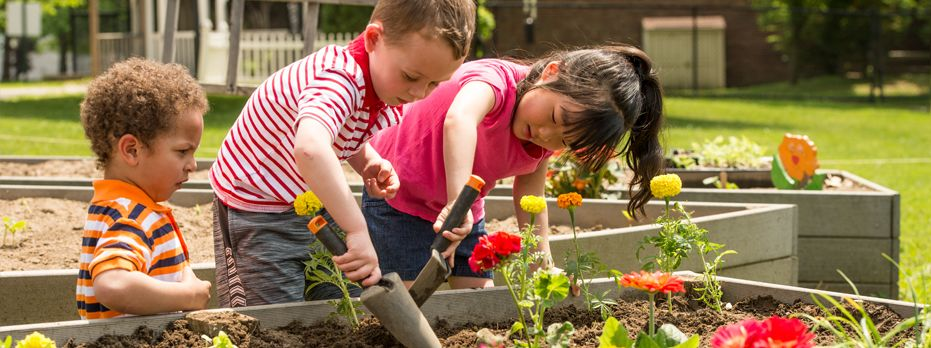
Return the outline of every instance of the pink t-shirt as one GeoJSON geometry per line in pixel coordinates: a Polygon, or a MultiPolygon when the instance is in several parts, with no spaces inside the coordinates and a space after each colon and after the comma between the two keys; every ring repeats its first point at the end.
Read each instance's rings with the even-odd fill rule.
{"type": "MultiPolygon", "coordinates": [[[[462,86],[473,81],[482,81],[493,88],[496,103],[477,128],[477,143],[473,169],[473,173],[484,179],[486,184],[481,193],[480,198],[485,197],[499,179],[531,173],[539,164],[550,156],[551,152],[531,143],[524,144],[510,131],[517,99],[516,86],[526,75],[529,67],[498,59],[485,59],[464,63],[449,80],[440,84],[428,98],[405,106],[403,110],[403,120],[400,125],[382,130],[371,141],[372,146],[386,159],[392,163],[399,176],[401,185],[396,197],[387,202],[399,211],[433,222],[446,203],[446,178],[443,154],[443,124],[449,107],[462,86]]],[[[471,209],[475,221],[484,217],[484,199],[478,199],[471,209]]]]}

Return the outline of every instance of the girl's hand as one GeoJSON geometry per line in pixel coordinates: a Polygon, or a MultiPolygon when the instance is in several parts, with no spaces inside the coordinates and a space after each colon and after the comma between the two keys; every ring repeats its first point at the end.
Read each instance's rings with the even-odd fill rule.
{"type": "Polygon", "coordinates": [[[460,226],[452,229],[452,231],[440,231],[455,201],[448,203],[439,214],[434,224],[433,228],[436,233],[442,232],[444,237],[452,242],[448,249],[442,252],[442,255],[446,258],[451,260],[456,248],[463,239],[471,233],[473,225],[473,218],[470,210],[465,215],[463,222],[460,226]]]}
{"type": "Polygon", "coordinates": [[[346,237],[347,253],[332,258],[337,267],[352,281],[359,282],[365,287],[375,285],[381,278],[381,273],[376,252],[369,236],[368,231],[347,232],[346,237]]]}
{"type": "Polygon", "coordinates": [[[394,197],[398,190],[400,185],[399,179],[391,163],[387,160],[382,159],[366,165],[362,173],[362,178],[368,194],[374,198],[390,199],[394,197]]]}

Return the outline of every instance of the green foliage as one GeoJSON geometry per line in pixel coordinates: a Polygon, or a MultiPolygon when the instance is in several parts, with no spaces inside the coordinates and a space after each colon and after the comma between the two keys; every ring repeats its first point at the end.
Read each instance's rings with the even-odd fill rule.
{"type": "Polygon", "coordinates": [[[615,160],[610,161],[598,171],[592,172],[580,166],[574,157],[565,153],[554,158],[549,164],[546,185],[546,195],[556,197],[563,193],[576,192],[585,198],[605,198],[605,191],[612,185],[618,183],[619,179],[624,177],[624,168],[621,163],[615,160]]]}
{"type": "MultiPolygon", "coordinates": [[[[330,314],[341,316],[349,323],[351,328],[355,329],[360,326],[359,316],[361,315],[361,303],[352,300],[349,290],[350,285],[358,287],[359,285],[348,280],[336,266],[332,260],[332,255],[322,244],[319,240],[315,240],[311,247],[311,251],[309,260],[305,261],[305,278],[309,281],[305,293],[309,292],[314,288],[326,284],[332,284],[339,288],[342,294],[342,299],[328,301],[335,309],[335,313],[330,314]]],[[[331,228],[343,238],[344,232],[332,225],[331,228]]]]}
{"type": "Polygon", "coordinates": [[[17,247],[16,238],[16,234],[20,231],[24,230],[27,226],[26,221],[15,221],[8,217],[3,217],[2,220],[4,228],[4,233],[3,242],[0,246],[5,246],[7,234],[12,234],[12,243],[13,247],[17,247]]]}
{"type": "Polygon", "coordinates": [[[739,188],[737,184],[732,182],[726,181],[726,172],[722,171],[718,176],[714,176],[703,179],[702,182],[705,185],[711,185],[719,189],[735,190],[739,188]]]}
{"type": "Polygon", "coordinates": [[[683,333],[673,325],[667,324],[662,325],[655,335],[651,336],[645,332],[640,332],[635,340],[631,340],[628,336],[628,332],[622,323],[611,317],[606,320],[602,334],[599,338],[599,348],[697,348],[700,342],[700,338],[698,335],[688,336],[683,333]]]}
{"type": "Polygon", "coordinates": [[[336,5],[324,4],[320,6],[319,23],[319,30],[322,32],[361,32],[368,24],[374,7],[370,6],[336,5]]]}
{"type": "Polygon", "coordinates": [[[520,231],[521,239],[521,250],[516,256],[502,260],[496,267],[503,277],[510,294],[518,309],[518,321],[512,325],[509,336],[517,333],[521,333],[521,339],[514,339],[516,347],[542,347],[544,342],[552,344],[551,339],[558,343],[569,339],[574,331],[569,322],[569,327],[562,326],[555,328],[551,326],[544,330],[544,316],[547,309],[554,306],[566,298],[569,292],[569,280],[565,273],[556,268],[545,268],[541,267],[532,272],[531,265],[543,265],[546,257],[544,252],[536,251],[541,238],[534,233],[533,218],[535,214],[531,214],[531,223],[525,228],[520,231]],[[528,315],[531,320],[529,326],[526,319],[528,315]]]}
{"type": "Polygon", "coordinates": [[[690,215],[679,202],[675,202],[674,211],[683,217],[672,218],[669,213],[669,203],[667,200],[667,214],[659,217],[656,222],[662,226],[657,235],[645,237],[640,243],[636,253],[637,258],[643,264],[642,268],[649,271],[658,270],[665,272],[672,272],[678,269],[683,259],[687,258],[689,253],[701,243],[708,243],[707,238],[708,231],[692,223],[690,215]],[[653,246],[658,254],[641,257],[641,253],[647,246],[653,246]]]}
{"type": "Polygon", "coordinates": [[[721,299],[723,292],[720,283],[717,279],[717,271],[723,261],[723,256],[731,254],[736,254],[737,252],[733,250],[729,250],[719,253],[717,251],[723,247],[722,244],[707,242],[703,242],[699,244],[699,254],[702,260],[704,270],[701,279],[701,284],[692,289],[700,295],[696,300],[702,301],[706,306],[719,312],[722,312],[722,304],[721,299]],[[711,262],[707,261],[705,255],[711,252],[715,253],[715,257],[711,262]]]}
{"type": "Polygon", "coordinates": [[[0,341],[0,348],[11,348],[12,346],[12,337],[8,335],[3,341],[0,341]]]}
{"type": "MultiPolygon", "coordinates": [[[[835,337],[838,342],[843,342],[844,346],[857,347],[897,347],[901,346],[926,348],[928,344],[922,345],[910,339],[896,341],[895,336],[916,326],[931,321],[931,312],[927,309],[917,316],[904,320],[885,333],[879,331],[869,313],[859,302],[848,297],[842,299],[846,305],[828,295],[819,293],[811,295],[813,300],[823,313],[824,317],[817,317],[806,314],[798,314],[813,323],[813,327],[823,329],[835,337]]],[[[927,336],[927,331],[918,337],[927,336]]]]}
{"type": "Polygon", "coordinates": [[[238,348],[224,331],[221,330],[216,337],[211,338],[206,335],[200,336],[207,341],[207,344],[210,344],[209,348],[238,348]]]}
{"type": "Polygon", "coordinates": [[[486,6],[486,0],[478,0],[477,5],[475,41],[479,44],[474,45],[475,55],[476,58],[481,58],[485,56],[487,52],[485,52],[486,45],[490,44],[496,24],[496,21],[494,15],[486,6]]]}
{"type": "Polygon", "coordinates": [[[765,148],[744,136],[739,137],[731,136],[726,138],[722,136],[718,136],[703,143],[692,143],[692,152],[675,152],[671,159],[674,165],[678,168],[706,167],[713,168],[761,168],[767,166],[760,158],[766,154],[765,148]]]}
{"type": "Polygon", "coordinates": [[[573,324],[569,321],[561,323],[554,323],[549,326],[547,330],[546,341],[550,348],[566,348],[570,347],[571,339],[575,331],[573,324]]]}

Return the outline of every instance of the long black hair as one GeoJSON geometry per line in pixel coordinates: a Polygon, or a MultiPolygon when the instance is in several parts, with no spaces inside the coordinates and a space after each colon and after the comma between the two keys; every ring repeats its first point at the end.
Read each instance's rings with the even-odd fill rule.
{"type": "Polygon", "coordinates": [[[569,141],[568,148],[582,166],[591,171],[597,171],[613,157],[624,154],[628,166],[634,174],[629,183],[631,197],[627,209],[633,216],[644,211],[643,207],[652,196],[648,181],[663,170],[663,152],[659,139],[663,121],[662,89],[649,57],[640,49],[627,45],[613,45],[577,50],[552,52],[534,63],[525,79],[517,85],[518,101],[530,90],[540,88],[564,95],[583,110],[576,112],[567,111],[565,135],[569,141]],[[556,80],[542,84],[536,84],[547,64],[555,61],[560,65],[556,80]],[[629,135],[623,143],[624,135],[629,131],[629,135]],[[640,188],[637,192],[633,192],[634,187],[640,188]]]}

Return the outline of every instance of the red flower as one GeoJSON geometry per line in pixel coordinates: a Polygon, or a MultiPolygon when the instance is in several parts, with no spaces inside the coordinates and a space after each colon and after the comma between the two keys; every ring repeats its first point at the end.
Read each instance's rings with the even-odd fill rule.
{"type": "Polygon", "coordinates": [[[719,327],[712,338],[711,342],[712,348],[740,348],[749,347],[748,343],[758,339],[761,335],[765,333],[765,327],[760,321],[749,319],[737,323],[719,327]]]}
{"type": "Polygon", "coordinates": [[[494,246],[488,238],[488,236],[482,236],[479,240],[478,244],[474,247],[473,252],[468,261],[471,269],[476,273],[488,270],[494,268],[500,261],[494,251],[494,246]]]}
{"type": "Polygon", "coordinates": [[[654,293],[660,292],[668,294],[674,292],[685,292],[683,281],[682,279],[669,273],[661,272],[650,273],[645,271],[633,272],[624,275],[619,282],[621,286],[636,288],[647,292],[654,293]]]}
{"type": "Polygon", "coordinates": [[[711,342],[713,348],[810,348],[814,346],[813,342],[814,334],[808,332],[808,328],[798,319],[794,318],[790,319],[775,316],[762,321],[750,319],[738,323],[720,327],[715,333],[711,342]]]}
{"type": "Polygon", "coordinates": [[[488,239],[493,245],[495,253],[501,258],[505,258],[508,256],[521,250],[521,237],[518,235],[502,231],[500,231],[488,236],[488,239]]]}
{"type": "Polygon", "coordinates": [[[767,319],[762,323],[766,330],[767,334],[763,339],[757,340],[749,347],[758,348],[809,348],[814,347],[813,338],[814,340],[814,334],[808,332],[808,329],[802,321],[796,318],[783,318],[775,316],[767,319]]]}

